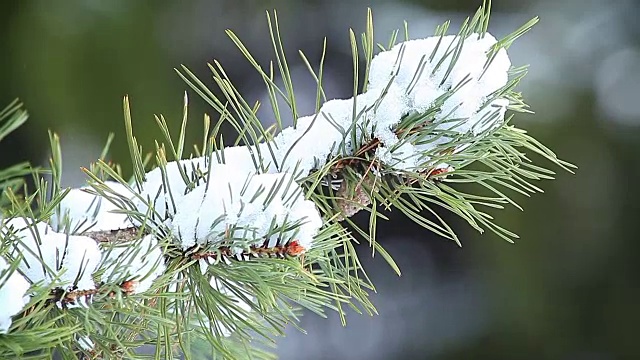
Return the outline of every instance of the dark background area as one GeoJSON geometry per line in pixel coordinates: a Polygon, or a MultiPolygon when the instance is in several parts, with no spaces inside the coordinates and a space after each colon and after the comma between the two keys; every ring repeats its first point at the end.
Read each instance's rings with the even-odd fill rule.
{"type": "MultiPolygon", "coordinates": [[[[509,33],[534,16],[541,16],[541,23],[509,50],[515,65],[531,64],[530,73],[520,87],[536,115],[517,115],[514,122],[580,168],[575,176],[560,171],[556,181],[538,184],[547,192],[528,198],[513,196],[525,209],[524,213],[513,208],[493,213],[499,222],[522,237],[512,245],[491,234],[479,234],[453,216],[447,218],[463,240],[463,248],[434,236],[398,214],[380,225],[379,238],[403,270],[398,279],[380,257],[371,259],[369,249],[363,245],[361,256],[380,292],[373,297],[381,315],[373,317],[349,314],[347,328],[340,327],[337,316],[302,318],[306,336],[293,329],[279,343],[278,354],[287,359],[640,359],[637,337],[640,320],[639,251],[638,233],[640,164],[640,11],[638,2],[619,0],[495,0],[490,31],[498,37],[509,33]]],[[[147,151],[152,149],[154,139],[161,138],[152,114],[164,114],[176,132],[179,128],[183,92],[187,89],[172,69],[184,63],[212,86],[205,63],[218,58],[249,101],[265,99],[260,80],[223,32],[228,28],[234,30],[261,63],[272,58],[264,10],[276,7],[303,114],[312,112],[316,88],[295,51],[301,49],[317,64],[325,35],[329,41],[324,83],[329,98],[350,96],[352,80],[348,28],[363,31],[367,5],[373,8],[377,41],[386,42],[391,31],[408,19],[411,37],[431,36],[437,24],[451,18],[453,30],[482,3],[476,0],[386,1],[173,1],[76,0],[60,3],[41,0],[0,4],[0,108],[19,96],[32,114],[27,124],[0,144],[0,167],[25,160],[44,165],[48,157],[47,128],[61,134],[66,186],[77,186],[84,182],[79,168],[97,157],[109,132],[116,132],[111,159],[129,168],[122,112],[122,96],[131,95],[135,131],[147,151]]],[[[191,93],[189,144],[201,141],[203,112],[212,112],[191,93]]],[[[266,124],[273,122],[266,110],[263,117],[266,124]]]]}

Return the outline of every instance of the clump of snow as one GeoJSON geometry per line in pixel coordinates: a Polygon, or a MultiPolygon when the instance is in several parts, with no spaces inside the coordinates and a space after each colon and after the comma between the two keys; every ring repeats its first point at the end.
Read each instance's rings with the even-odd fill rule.
{"type": "MultiPolygon", "coordinates": [[[[120,208],[107,199],[100,196],[92,194],[88,191],[92,187],[83,187],[76,189],[71,189],[63,199],[60,204],[60,213],[55,212],[52,217],[51,222],[56,230],[61,231],[64,225],[65,215],[70,220],[70,232],[99,231],[123,229],[134,226],[126,214],[119,213],[120,208]]],[[[105,181],[105,185],[109,187],[114,194],[130,199],[132,195],[128,189],[123,185],[117,182],[111,181],[105,181]]]]}
{"type": "Polygon", "coordinates": [[[149,289],[156,278],[164,273],[165,267],[162,250],[156,239],[153,235],[147,235],[138,241],[124,244],[118,244],[111,248],[105,250],[103,254],[103,258],[100,268],[104,270],[102,274],[102,281],[108,283],[134,281],[133,293],[142,293],[149,289]]]}
{"type": "Polygon", "coordinates": [[[375,154],[378,160],[392,167],[397,170],[413,171],[417,171],[422,161],[421,157],[422,153],[416,150],[416,147],[408,142],[404,142],[398,146],[391,148],[384,146],[377,148],[375,154]]]}
{"type": "Polygon", "coordinates": [[[502,123],[508,100],[504,99],[495,100],[490,104],[485,103],[493,93],[505,86],[508,81],[508,73],[511,63],[505,49],[498,50],[485,70],[486,65],[497,40],[489,34],[472,34],[464,40],[456,60],[453,64],[453,50],[463,41],[455,35],[406,41],[376,55],[371,62],[368,91],[355,97],[355,108],[353,99],[330,100],[323,105],[318,114],[300,118],[296,127],[285,128],[274,140],[278,147],[277,160],[285,160],[279,171],[292,171],[296,165],[305,177],[310,171],[324,165],[331,156],[339,155],[342,149],[353,149],[352,137],[354,113],[359,124],[355,131],[364,131],[372,138],[377,138],[382,144],[378,156],[388,165],[398,170],[405,170],[416,166],[423,153],[452,139],[444,135],[430,146],[413,147],[403,144],[397,148],[392,148],[401,141],[394,132],[395,127],[405,115],[425,112],[442,103],[433,120],[436,125],[435,131],[445,130],[460,134],[479,135],[489,129],[502,123]]]}
{"type": "Polygon", "coordinates": [[[328,157],[336,153],[344,146],[345,138],[349,133],[352,120],[354,99],[334,99],[324,103],[318,114],[299,118],[295,127],[284,128],[274,139],[277,149],[276,158],[281,172],[301,173],[304,177],[312,170],[326,163],[328,157]]]}
{"type": "MultiPolygon", "coordinates": [[[[491,51],[497,41],[491,34],[471,34],[463,43],[458,57],[452,66],[453,56],[450,52],[457,46],[462,39],[454,36],[433,37],[403,42],[375,56],[371,65],[369,91],[379,91],[390,83],[405,91],[399,95],[406,98],[398,104],[407,104],[402,113],[423,113],[431,109],[437,101],[454,89],[453,94],[445,99],[433,120],[437,130],[449,130],[459,134],[472,133],[478,135],[489,129],[502,123],[508,100],[500,99],[493,101],[492,106],[484,106],[489,97],[508,83],[508,71],[511,65],[508,55],[504,49],[499,49],[485,70],[491,51]]],[[[424,152],[430,150],[429,146],[419,146],[415,151],[424,152]]],[[[433,147],[447,141],[447,137],[442,137],[433,147]]]]}
{"type": "MultiPolygon", "coordinates": [[[[203,245],[227,239],[245,239],[247,247],[253,245],[261,245],[274,229],[298,223],[298,227],[294,229],[283,229],[272,236],[269,240],[279,238],[278,243],[285,244],[295,239],[307,250],[322,223],[320,215],[313,202],[305,199],[302,189],[289,173],[267,174],[251,174],[236,169],[231,165],[217,165],[208,184],[199,186],[182,198],[171,226],[174,234],[178,234],[183,248],[189,248],[197,244],[203,245]]],[[[235,252],[241,252],[243,248],[236,248],[235,252]]]]}
{"type": "Polygon", "coordinates": [[[203,178],[209,168],[209,161],[214,167],[220,164],[234,164],[234,168],[247,173],[273,171],[275,167],[268,144],[262,143],[255,146],[231,146],[215,152],[209,157],[202,156],[197,158],[168,162],[163,172],[159,167],[147,173],[140,195],[144,201],[136,196],[133,201],[139,213],[146,214],[149,209],[147,204],[152,204],[153,208],[149,214],[151,218],[163,220],[169,219],[175,214],[177,202],[187,193],[190,182],[194,185],[203,184],[205,180],[203,178]],[[187,176],[187,181],[183,177],[183,173],[187,176]]]}
{"type": "Polygon", "coordinates": [[[4,222],[1,234],[6,237],[12,234],[18,241],[13,242],[13,246],[9,251],[9,255],[13,258],[23,257],[18,267],[30,283],[42,283],[45,287],[52,283],[65,289],[73,289],[86,290],[95,289],[95,284],[92,278],[92,274],[100,262],[101,254],[96,242],[87,236],[68,235],[54,231],[46,223],[40,222],[35,223],[24,218],[15,218],[4,222]]]}
{"type": "Polygon", "coordinates": [[[164,175],[160,167],[148,172],[140,194],[144,201],[136,197],[134,203],[138,211],[143,214],[147,214],[148,208],[147,203],[153,204],[153,208],[149,215],[152,218],[159,218],[164,220],[175,212],[175,197],[183,196],[187,189],[187,185],[182,177],[180,168],[189,176],[193,176],[198,173],[204,173],[207,169],[204,156],[199,158],[180,160],[167,163],[164,175]]]}
{"type": "MultiPolygon", "coordinates": [[[[396,124],[409,112],[408,101],[405,90],[398,84],[392,82],[388,88],[373,88],[368,90],[366,94],[373,99],[372,108],[373,106],[373,120],[374,128],[370,131],[374,137],[381,141],[385,146],[389,147],[398,143],[398,138],[393,131],[396,124]]],[[[362,95],[358,98],[365,98],[362,95]]]]}
{"type": "Polygon", "coordinates": [[[17,271],[10,272],[10,266],[4,258],[0,257],[0,304],[3,304],[0,307],[0,334],[8,333],[7,332],[12,323],[12,316],[18,314],[29,301],[29,297],[26,293],[30,286],[29,282],[17,271]]]}

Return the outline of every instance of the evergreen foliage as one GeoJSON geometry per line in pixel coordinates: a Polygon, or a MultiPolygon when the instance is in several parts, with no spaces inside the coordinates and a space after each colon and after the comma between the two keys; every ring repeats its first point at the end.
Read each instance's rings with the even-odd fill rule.
{"type": "MultiPolygon", "coordinates": [[[[296,239],[281,240],[290,234],[301,235],[305,219],[272,224],[258,245],[248,236],[238,236],[246,228],[227,227],[219,239],[184,248],[170,224],[176,200],[213,181],[225,159],[233,159],[227,144],[244,148],[257,173],[269,173],[268,159],[277,159],[275,140],[284,129],[282,114],[290,112],[297,121],[300,117],[275,11],[267,16],[276,61],[262,67],[233,32],[227,33],[264,81],[276,123],[267,129],[256,116],[257,106],[242,97],[219,63],[209,64],[216,92],[185,67],[176,70],[191,90],[212,106],[218,120],[214,122],[206,115],[203,142],[190,153],[185,138],[189,107],[186,94],[181,130],[177,136],[172,135],[163,116],[156,117],[164,137],[150,153],[136,142],[128,97],[124,99],[125,126],[133,167],[132,179],[125,179],[119,166],[106,161],[110,140],[99,160],[85,169],[88,187],[83,191],[131,222],[129,227],[108,229],[92,227],[90,215],[80,221],[65,214],[65,198],[75,190],[61,188],[61,151],[58,136],[51,134],[52,157],[49,169],[39,170],[22,163],[0,171],[1,206],[3,213],[1,254],[9,266],[0,271],[0,291],[12,275],[24,275],[21,265],[27,256],[15,250],[30,248],[11,219],[26,219],[27,230],[37,237],[38,222],[50,224],[53,231],[71,238],[82,235],[94,241],[103,255],[91,276],[96,286],[90,289],[62,285],[71,251],[61,251],[60,268],[43,270],[51,278],[31,283],[25,308],[13,317],[8,333],[0,335],[0,358],[109,358],[156,358],[271,358],[269,350],[288,325],[296,326],[303,308],[322,316],[328,311],[337,311],[345,323],[344,309],[349,307],[366,314],[377,313],[367,294],[375,290],[355,252],[356,246],[370,246],[374,252],[384,257],[394,271],[401,271],[376,240],[377,220],[386,220],[380,209],[395,209],[430,231],[459,243],[456,233],[438,214],[437,207],[453,212],[479,231],[489,230],[510,242],[518,236],[497,224],[486,210],[518,205],[505,193],[509,191],[526,195],[541,191],[533,182],[552,178],[554,173],[529,159],[530,154],[569,171],[572,167],[507,119],[481,133],[446,130],[436,118],[446,101],[462,89],[464,81],[454,86],[423,110],[404,115],[391,130],[399,140],[393,147],[426,145],[416,168],[397,168],[379,159],[384,142],[368,131],[366,112],[353,107],[352,126],[338,129],[350,145],[337,148],[308,173],[293,167],[291,179],[285,177],[247,196],[264,197],[265,209],[288,187],[300,186],[303,196],[317,207],[323,223],[311,246],[303,247],[296,239]],[[162,182],[162,189],[150,196],[143,192],[153,169],[162,182]],[[350,217],[360,210],[369,212],[368,228],[360,228],[350,217]],[[223,122],[234,126],[239,136],[229,141],[218,132],[223,122]],[[462,182],[480,185],[484,190],[472,194],[459,189],[462,182]],[[32,174],[36,185],[33,191],[23,186],[22,177],[32,174]],[[139,348],[149,344],[156,352],[145,356],[139,348]],[[275,77],[284,79],[284,88],[277,87],[275,77]],[[160,261],[150,261],[154,252],[161,254],[160,261]],[[284,99],[288,107],[280,109],[278,99],[284,99]],[[159,209],[157,199],[162,198],[166,207],[159,209]],[[180,189],[176,191],[175,178],[181,179],[180,189]]],[[[359,38],[350,31],[353,60],[353,94],[355,99],[370,86],[371,65],[377,51],[392,50],[401,32],[394,33],[387,45],[374,44],[372,13],[368,13],[366,30],[359,38]]],[[[452,46],[444,50],[449,61],[441,62],[445,80],[457,62],[466,39],[475,34],[486,34],[491,4],[487,1],[474,16],[464,22],[452,46]]],[[[526,73],[526,67],[510,68],[508,83],[483,100],[487,104],[506,98],[511,112],[527,112],[527,106],[515,88],[526,73]]],[[[16,101],[0,113],[0,141],[27,119],[26,113],[16,101]]],[[[537,22],[535,18],[492,46],[483,71],[489,68],[497,55],[537,22]]],[[[327,101],[322,87],[324,54],[318,67],[300,53],[317,85],[316,114],[327,101]]],[[[449,22],[436,29],[435,37],[445,38],[449,22]]],[[[405,25],[404,38],[409,41],[408,29],[405,25]]],[[[378,103],[387,95],[383,90],[378,103]]]]}

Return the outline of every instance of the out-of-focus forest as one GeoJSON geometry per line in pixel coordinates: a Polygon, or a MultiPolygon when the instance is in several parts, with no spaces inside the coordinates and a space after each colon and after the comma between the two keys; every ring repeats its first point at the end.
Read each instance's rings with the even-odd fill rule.
{"type": "MultiPolygon", "coordinates": [[[[391,213],[391,220],[380,224],[379,240],[395,258],[404,274],[398,278],[380,257],[371,259],[369,248],[363,244],[361,254],[379,293],[372,296],[381,315],[372,317],[349,314],[345,329],[333,313],[326,320],[310,314],[301,320],[307,335],[291,328],[287,337],[279,339],[277,353],[284,359],[640,359],[637,333],[640,322],[640,247],[638,223],[640,212],[640,51],[640,3],[630,0],[495,0],[490,31],[497,36],[506,35],[536,15],[542,22],[509,49],[515,65],[531,64],[530,73],[519,87],[536,115],[518,114],[513,121],[556,151],[559,156],[579,166],[576,175],[559,172],[556,181],[539,183],[546,192],[529,198],[513,195],[525,212],[513,208],[493,213],[500,223],[521,236],[513,245],[489,233],[480,235],[457,218],[442,211],[463,240],[463,248],[427,232],[400,215],[391,213]]],[[[19,96],[32,115],[26,125],[0,144],[0,167],[25,160],[44,165],[49,157],[47,128],[58,132],[62,137],[65,186],[82,185],[81,167],[98,157],[110,131],[116,134],[110,157],[130,175],[122,112],[122,97],[128,93],[132,102],[134,130],[147,151],[160,136],[152,115],[164,114],[176,132],[180,125],[183,93],[187,88],[172,69],[184,63],[210,85],[206,63],[218,58],[248,101],[266,99],[261,82],[223,31],[231,28],[263,64],[272,58],[264,10],[277,8],[302,113],[312,113],[315,102],[315,85],[296,51],[301,48],[313,62],[318,63],[325,35],[328,42],[324,81],[328,98],[351,96],[352,76],[348,28],[363,32],[367,5],[373,9],[377,39],[382,42],[407,19],[411,37],[431,36],[437,24],[451,18],[453,30],[482,3],[478,0],[346,1],[288,1],[209,0],[175,1],[75,0],[60,2],[40,0],[2,2],[0,9],[0,108],[19,96]]],[[[196,143],[202,139],[202,113],[212,111],[191,92],[189,142],[196,143]]],[[[264,123],[273,122],[264,108],[264,123]]]]}

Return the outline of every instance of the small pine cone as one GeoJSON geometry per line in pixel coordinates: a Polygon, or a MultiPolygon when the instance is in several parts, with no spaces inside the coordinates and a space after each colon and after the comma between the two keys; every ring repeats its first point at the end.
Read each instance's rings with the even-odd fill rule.
{"type": "MultiPolygon", "coordinates": [[[[348,217],[351,217],[371,203],[371,195],[367,193],[367,190],[360,184],[356,187],[352,194],[348,194],[346,181],[343,181],[337,193],[338,197],[337,204],[341,212],[336,218],[338,221],[342,221],[348,217]]],[[[368,177],[362,180],[362,184],[368,184],[372,189],[376,178],[368,177]]]]}

